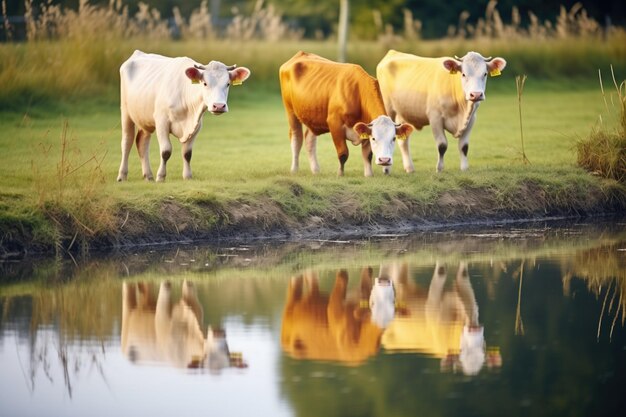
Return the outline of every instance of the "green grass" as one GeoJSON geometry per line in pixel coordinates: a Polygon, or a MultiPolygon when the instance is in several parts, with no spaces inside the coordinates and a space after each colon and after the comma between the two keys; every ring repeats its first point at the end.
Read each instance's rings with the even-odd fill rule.
{"type": "MultiPolygon", "coordinates": [[[[598,187],[597,180],[576,166],[575,143],[581,132],[588,132],[594,125],[603,105],[599,92],[594,90],[552,91],[548,82],[540,89],[529,88],[524,97],[526,152],[533,165],[523,165],[520,154],[516,95],[503,86],[488,94],[488,99],[481,106],[470,144],[470,172],[460,173],[458,151],[453,139],[446,157],[446,170],[441,174],[435,174],[436,148],[429,129],[414,133],[410,141],[416,172],[412,175],[405,175],[401,169],[398,149],[391,177],[386,177],[376,168],[374,178],[364,178],[360,149],[352,147],[344,179],[336,176],[338,161],[329,135],[319,137],[318,152],[322,173],[314,177],[309,171],[304,150],[300,172],[294,176],[289,173],[291,155],[284,112],[279,94],[245,85],[231,91],[229,114],[219,117],[205,116],[205,124],[196,141],[192,163],[194,180],[181,180],[182,164],[178,143],[174,142],[174,155],[168,164],[168,177],[164,184],[142,181],[139,161],[135,150],[131,153],[129,181],[121,184],[115,181],[120,159],[120,132],[117,106],[94,99],[40,107],[29,113],[6,112],[0,115],[3,132],[0,138],[2,161],[0,165],[0,219],[13,234],[20,234],[18,225],[35,232],[35,239],[49,245],[51,240],[68,247],[71,240],[91,240],[115,234],[126,213],[141,213],[153,227],[166,229],[176,235],[178,225],[163,226],[162,209],[164,202],[172,201],[191,212],[197,229],[207,229],[227,220],[218,218],[230,204],[249,205],[252,211],[260,209],[264,202],[274,201],[290,220],[297,222],[316,216],[367,224],[376,220],[401,218],[411,210],[411,204],[421,207],[433,206],[442,193],[481,189],[492,190],[496,204],[515,210],[516,192],[522,184],[531,183],[550,192],[553,204],[566,204],[576,195],[584,196],[590,187],[598,187]],[[70,124],[65,138],[70,150],[66,156],[72,168],[90,162],[69,175],[61,187],[58,172],[64,120],[70,124]],[[409,207],[388,206],[390,198],[409,203],[409,207]],[[59,229],[54,223],[65,218],[72,226],[59,229]],[[207,213],[196,208],[203,205],[211,208],[212,218],[202,217],[207,213]],[[89,160],[93,157],[102,161],[101,166],[89,160]]],[[[158,142],[152,138],[151,161],[154,171],[158,165],[158,142]]],[[[275,224],[266,219],[268,229],[275,224]]]]}
{"type": "MultiPolygon", "coordinates": [[[[486,102],[482,103],[470,142],[470,172],[460,173],[456,140],[451,139],[444,173],[435,175],[436,149],[429,127],[411,136],[411,151],[417,171],[412,175],[403,174],[398,150],[392,175],[385,178],[377,167],[374,178],[364,178],[360,149],[351,146],[344,179],[336,176],[338,161],[329,135],[319,137],[318,152],[322,173],[314,177],[309,171],[305,150],[301,156],[301,171],[294,176],[289,173],[291,155],[285,115],[277,85],[277,66],[300,48],[333,57],[336,47],[329,42],[269,43],[180,42],[121,42],[113,46],[96,42],[91,46],[75,41],[0,45],[0,127],[0,237],[3,247],[25,242],[35,247],[84,248],[96,243],[124,242],[124,236],[140,236],[142,230],[166,236],[203,236],[237,223],[240,233],[260,228],[269,230],[305,224],[313,216],[323,217],[323,225],[334,227],[342,223],[371,225],[378,222],[432,217],[441,211],[438,220],[460,221],[466,213],[475,217],[506,213],[514,217],[536,215],[544,207],[545,214],[585,212],[587,194],[605,194],[623,202],[624,192],[617,184],[590,176],[576,165],[575,143],[593,129],[604,106],[594,71],[587,76],[589,65],[571,52],[571,41],[551,41],[551,49],[532,49],[526,40],[513,45],[502,42],[439,41],[397,45],[392,47],[426,55],[456,54],[471,48],[507,57],[509,64],[501,77],[489,79],[486,102]],[[135,47],[176,56],[210,57],[252,68],[252,76],[243,86],[231,89],[228,114],[217,118],[208,114],[196,142],[192,164],[194,180],[183,182],[180,146],[174,141],[174,156],[169,160],[166,184],[144,183],[136,150],[131,153],[128,183],[115,183],[120,157],[120,133],[117,69],[135,47]],[[519,69],[529,69],[523,100],[525,152],[532,165],[522,163],[515,78],[519,69]],[[546,69],[560,56],[570,59],[576,69],[567,79],[546,69]],[[478,193],[489,193],[483,207],[471,198],[478,193]],[[44,69],[30,64],[35,59],[52,64],[44,69]],[[60,165],[63,143],[66,147],[64,165],[60,165]],[[539,202],[534,194],[524,192],[539,190],[539,202]],[[528,62],[536,63],[538,67],[526,68],[528,62]],[[441,200],[448,193],[453,201],[441,200]],[[551,52],[554,56],[542,61],[551,52]]],[[[351,45],[350,57],[371,72],[386,50],[381,44],[360,42],[351,45]]],[[[621,77],[626,54],[623,44],[610,42],[594,46],[602,57],[592,64],[602,65],[619,58],[616,75],[621,77]]],[[[152,137],[150,160],[155,173],[159,162],[158,141],[152,137]]],[[[581,54],[593,47],[591,42],[580,40],[581,54]]]]}

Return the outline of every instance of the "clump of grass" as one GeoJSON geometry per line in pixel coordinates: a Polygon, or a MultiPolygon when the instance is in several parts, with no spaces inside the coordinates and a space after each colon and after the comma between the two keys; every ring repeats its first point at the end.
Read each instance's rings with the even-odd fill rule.
{"type": "Polygon", "coordinates": [[[85,252],[89,242],[101,235],[116,230],[114,211],[106,207],[110,205],[104,189],[105,175],[102,164],[106,156],[106,151],[101,152],[95,151],[90,155],[85,156],[69,133],[69,123],[64,121],[58,149],[54,146],[43,142],[39,144],[39,152],[34,153],[44,158],[31,161],[33,172],[33,185],[37,200],[36,204],[44,215],[51,220],[53,239],[58,253],[76,250],[75,243],[85,252]],[[48,159],[56,159],[56,164],[50,163],[48,159]],[[53,165],[55,170],[49,170],[53,165]]]}
{"type": "Polygon", "coordinates": [[[577,155],[577,161],[580,166],[595,174],[621,182],[626,184],[626,80],[618,84],[612,66],[611,68],[612,79],[615,88],[617,103],[611,98],[611,108],[609,106],[602,82],[601,70],[599,71],[600,85],[608,116],[605,121],[601,116],[599,125],[593,129],[588,137],[578,141],[576,145],[577,155]],[[612,116],[617,119],[617,128],[610,125],[612,116]]]}

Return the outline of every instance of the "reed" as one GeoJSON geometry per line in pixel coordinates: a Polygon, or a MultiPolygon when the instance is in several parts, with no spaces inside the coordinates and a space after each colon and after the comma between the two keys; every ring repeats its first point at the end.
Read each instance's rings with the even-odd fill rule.
{"type": "Polygon", "coordinates": [[[525,151],[523,130],[522,115],[522,99],[524,87],[527,76],[525,75],[519,76],[519,74],[516,78],[516,85],[518,101],[519,117],[520,132],[522,161],[525,165],[530,163],[530,162],[526,155],[525,151]]]}

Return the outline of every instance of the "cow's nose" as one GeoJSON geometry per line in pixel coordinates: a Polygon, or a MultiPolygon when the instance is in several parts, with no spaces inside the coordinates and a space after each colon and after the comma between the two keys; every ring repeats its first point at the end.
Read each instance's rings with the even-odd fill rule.
{"type": "Polygon", "coordinates": [[[211,111],[213,113],[222,113],[226,112],[226,104],[224,103],[213,103],[211,111]]]}
{"type": "Polygon", "coordinates": [[[470,100],[476,102],[476,101],[480,101],[484,99],[484,96],[482,92],[470,92],[470,100]]]}
{"type": "Polygon", "coordinates": [[[378,165],[387,166],[391,164],[391,157],[378,157],[377,159],[377,163],[378,165]]]}

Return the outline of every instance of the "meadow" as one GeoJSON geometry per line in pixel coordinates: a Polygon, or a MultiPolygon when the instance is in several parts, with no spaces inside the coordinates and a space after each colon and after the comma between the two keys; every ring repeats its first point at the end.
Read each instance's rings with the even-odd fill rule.
{"type": "MultiPolygon", "coordinates": [[[[371,74],[389,47],[426,56],[462,55],[469,50],[507,58],[508,65],[502,76],[488,81],[487,100],[481,105],[470,142],[469,172],[459,172],[458,148],[451,137],[444,173],[435,174],[436,148],[429,128],[411,135],[411,151],[417,171],[409,176],[402,171],[398,152],[390,177],[375,169],[374,178],[364,178],[360,149],[351,146],[345,178],[336,177],[338,162],[329,135],[319,137],[318,152],[322,173],[313,177],[309,170],[304,149],[301,156],[301,171],[295,175],[289,173],[291,154],[277,76],[279,65],[301,49],[332,58],[338,53],[334,41],[285,41],[214,39],[177,41],[139,37],[132,40],[98,38],[97,33],[63,39],[35,39],[22,43],[0,44],[0,228],[3,253],[41,251],[66,253],[98,247],[224,237],[245,237],[389,232],[441,225],[464,225],[470,222],[597,214],[624,210],[626,194],[623,184],[589,174],[577,165],[576,143],[598,127],[613,129],[619,122],[614,109],[617,102],[608,77],[612,64],[618,81],[626,75],[626,42],[622,31],[609,39],[589,38],[548,39],[538,43],[533,37],[506,39],[448,39],[436,41],[397,39],[351,42],[348,52],[349,60],[360,64],[371,74]],[[131,152],[129,182],[115,182],[120,160],[118,67],[136,48],[172,56],[186,55],[203,62],[213,59],[250,68],[253,76],[242,86],[230,89],[229,113],[218,118],[207,114],[193,150],[193,181],[181,180],[182,160],[175,140],[166,183],[144,183],[136,151],[131,152]],[[529,75],[522,98],[524,152],[531,164],[522,160],[516,75],[529,75]],[[598,83],[598,69],[604,72],[606,92],[604,99],[598,83]]],[[[154,172],[158,165],[158,143],[153,136],[150,157],[154,172]]]]}

